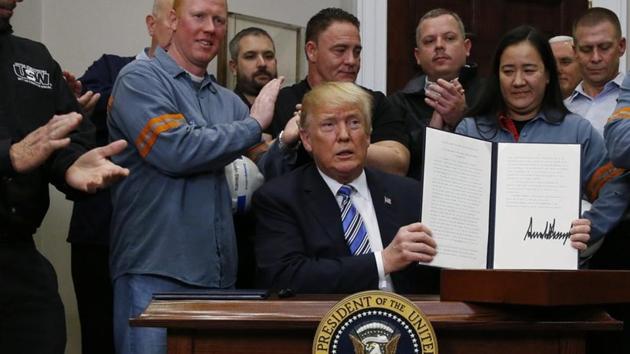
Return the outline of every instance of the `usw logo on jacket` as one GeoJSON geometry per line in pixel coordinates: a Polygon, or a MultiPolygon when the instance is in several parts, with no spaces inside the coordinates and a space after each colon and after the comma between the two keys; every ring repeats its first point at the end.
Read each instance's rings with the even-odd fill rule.
{"type": "Polygon", "coordinates": [[[14,71],[18,80],[34,85],[40,88],[47,89],[51,89],[52,85],[50,81],[49,73],[44,70],[40,70],[24,64],[18,63],[14,63],[13,66],[14,71]]]}

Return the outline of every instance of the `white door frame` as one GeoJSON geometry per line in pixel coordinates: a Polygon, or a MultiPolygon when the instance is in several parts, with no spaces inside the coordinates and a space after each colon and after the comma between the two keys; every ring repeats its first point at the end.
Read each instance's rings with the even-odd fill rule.
{"type": "Polygon", "coordinates": [[[361,57],[361,69],[357,79],[357,83],[373,90],[386,92],[387,84],[387,1],[383,0],[357,0],[356,9],[357,16],[361,23],[361,38],[363,49],[361,57]]]}
{"type": "MultiPolygon", "coordinates": [[[[627,16],[628,18],[628,9],[627,0],[592,0],[590,2],[592,7],[603,7],[609,9],[617,14],[619,18],[621,26],[622,32],[622,36],[627,37],[628,29],[627,16]]],[[[628,57],[625,53],[620,60],[620,72],[625,73],[628,66],[628,57]]],[[[626,51],[627,54],[627,48],[626,51]]]]}

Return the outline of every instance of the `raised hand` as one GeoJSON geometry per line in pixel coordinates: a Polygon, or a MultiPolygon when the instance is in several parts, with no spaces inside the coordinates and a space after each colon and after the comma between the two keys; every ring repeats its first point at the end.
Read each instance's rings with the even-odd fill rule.
{"type": "Polygon", "coordinates": [[[96,105],[101,96],[100,93],[95,93],[91,91],[81,94],[82,90],[82,83],[76,79],[75,75],[67,71],[63,71],[63,76],[67,83],[70,88],[74,94],[83,112],[86,117],[90,117],[93,112],[96,105]]]}
{"type": "Polygon", "coordinates": [[[299,138],[299,125],[301,110],[301,104],[297,104],[296,109],[292,118],[288,121],[283,130],[282,139],[281,143],[286,146],[295,146],[299,138]]]}
{"type": "MultiPolygon", "coordinates": [[[[439,118],[443,125],[449,128],[449,130],[453,130],[461,120],[466,109],[466,103],[465,92],[462,86],[456,78],[450,82],[439,78],[436,83],[429,86],[425,93],[426,95],[425,102],[430,106],[439,114],[439,118]]],[[[443,129],[443,126],[438,129],[443,129]]]]}
{"type": "Polygon", "coordinates": [[[261,90],[259,94],[256,98],[251,108],[250,113],[251,116],[258,121],[263,130],[269,126],[272,120],[275,106],[276,99],[282,83],[284,81],[284,77],[279,77],[268,82],[261,90]]]}
{"type": "Polygon", "coordinates": [[[118,140],[108,145],[90,150],[77,159],[66,172],[65,176],[66,182],[69,186],[81,191],[92,193],[96,192],[96,190],[104,188],[129,174],[129,170],[121,167],[112,162],[107,158],[123,151],[127,145],[126,140],[118,140]]]}

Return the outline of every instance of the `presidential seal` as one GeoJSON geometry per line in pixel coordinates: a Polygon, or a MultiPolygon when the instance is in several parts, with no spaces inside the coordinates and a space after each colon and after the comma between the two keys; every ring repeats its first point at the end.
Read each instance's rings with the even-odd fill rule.
{"type": "Polygon", "coordinates": [[[397,294],[380,291],[366,291],[349,296],[337,303],[322,319],[319,325],[313,342],[312,353],[317,354],[438,354],[438,346],[434,330],[424,314],[409,300],[397,294]]]}

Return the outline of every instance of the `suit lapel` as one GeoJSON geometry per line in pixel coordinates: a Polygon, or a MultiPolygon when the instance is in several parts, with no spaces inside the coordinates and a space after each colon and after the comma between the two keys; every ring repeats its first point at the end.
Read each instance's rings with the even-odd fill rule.
{"type": "Polygon", "coordinates": [[[386,186],[378,174],[366,168],[366,177],[378,223],[380,233],[384,248],[391,243],[392,240],[398,230],[397,224],[395,222],[396,218],[394,204],[395,202],[387,192],[386,186]]]}
{"type": "Polygon", "coordinates": [[[305,169],[303,190],[306,195],[306,208],[310,211],[310,215],[320,224],[326,235],[330,240],[339,254],[349,254],[349,250],[346,244],[341,223],[341,218],[340,209],[335,198],[317,170],[314,164],[305,169]]]}
{"type": "MultiPolygon", "coordinates": [[[[392,195],[388,192],[388,184],[382,173],[370,170],[366,168],[366,176],[379,227],[383,248],[386,248],[392,241],[397,232],[400,225],[396,221],[400,219],[395,215],[399,207],[396,203],[401,201],[393,199],[392,195]]],[[[393,272],[391,277],[397,292],[408,292],[410,288],[405,276],[400,272],[393,272]]]]}

